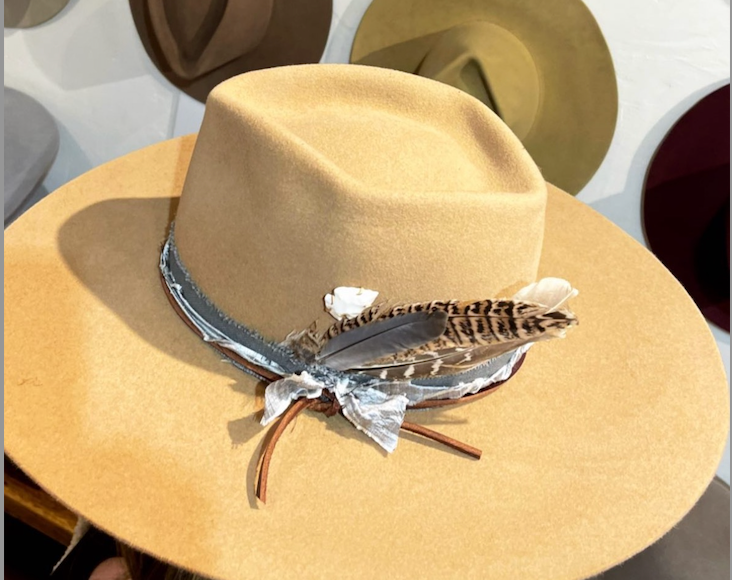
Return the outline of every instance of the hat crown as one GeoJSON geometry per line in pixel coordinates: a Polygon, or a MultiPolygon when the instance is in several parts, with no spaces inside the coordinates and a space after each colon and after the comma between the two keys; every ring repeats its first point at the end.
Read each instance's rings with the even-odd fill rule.
{"type": "Polygon", "coordinates": [[[149,0],[147,4],[152,27],[156,32],[161,50],[167,62],[175,74],[184,79],[191,80],[209,72],[247,53],[259,45],[267,31],[272,11],[273,0],[149,0]]]}
{"type": "Polygon", "coordinates": [[[420,75],[451,85],[464,91],[478,99],[493,110],[512,130],[521,139],[525,138],[533,125],[539,108],[540,89],[538,73],[533,58],[522,42],[505,28],[486,21],[473,21],[452,27],[440,33],[415,72],[420,75]]]}
{"type": "Polygon", "coordinates": [[[433,81],[395,71],[350,65],[313,65],[256,71],[227,81],[212,91],[186,180],[176,220],[176,238],[181,258],[196,283],[222,312],[277,342],[323,315],[323,296],[337,286],[361,286],[380,291],[380,300],[399,301],[489,297],[534,280],[542,247],[546,186],[535,164],[509,129],[487,108],[463,92],[433,81]],[[246,295],[248,308],[242,308],[242,295],[246,295]]]}

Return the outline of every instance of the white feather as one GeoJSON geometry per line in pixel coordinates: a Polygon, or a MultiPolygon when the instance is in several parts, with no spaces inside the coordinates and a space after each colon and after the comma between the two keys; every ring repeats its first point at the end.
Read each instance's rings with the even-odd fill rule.
{"type": "Polygon", "coordinates": [[[547,277],[540,280],[525,287],[520,290],[513,296],[513,300],[531,302],[543,305],[548,308],[547,312],[552,312],[558,309],[562,306],[570,299],[574,297],[578,294],[578,290],[574,289],[568,281],[558,278],[547,277]]]}

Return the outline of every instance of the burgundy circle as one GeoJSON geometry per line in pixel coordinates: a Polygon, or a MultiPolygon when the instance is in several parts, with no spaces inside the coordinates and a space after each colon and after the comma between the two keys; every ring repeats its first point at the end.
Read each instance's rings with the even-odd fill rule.
{"type": "Polygon", "coordinates": [[[707,319],[729,332],[730,328],[729,240],[730,186],[730,85],[728,84],[702,99],[679,120],[669,132],[657,151],[647,174],[643,204],[643,216],[646,238],[651,249],[687,290],[707,319]]]}

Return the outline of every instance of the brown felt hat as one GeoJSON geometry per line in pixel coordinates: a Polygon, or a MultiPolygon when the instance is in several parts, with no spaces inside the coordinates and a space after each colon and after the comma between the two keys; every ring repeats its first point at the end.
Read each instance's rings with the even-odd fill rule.
{"type": "Polygon", "coordinates": [[[581,0],[551,0],[539,2],[525,0],[374,0],[366,12],[356,34],[351,55],[351,62],[395,69],[442,81],[470,93],[496,112],[522,141],[548,181],[573,194],[578,193],[598,169],[611,143],[617,116],[617,87],[611,55],[599,27],[592,14],[581,0]]]}
{"type": "Polygon", "coordinates": [[[24,28],[33,27],[42,24],[55,16],[68,4],[68,0],[4,0],[4,28],[24,28]]]}
{"type": "Polygon", "coordinates": [[[643,202],[643,217],[645,233],[650,248],[687,289],[707,319],[729,332],[730,328],[730,287],[729,234],[730,196],[730,85],[727,84],[701,99],[673,126],[657,150],[647,172],[643,202]]]}
{"type": "Polygon", "coordinates": [[[197,100],[204,101],[213,87],[226,79],[251,70],[296,64],[314,63],[320,60],[328,37],[332,14],[332,0],[129,0],[134,21],[145,49],[155,65],[172,83],[197,100]]]}
{"type": "MultiPolygon", "coordinates": [[[[254,71],[220,84],[209,98],[200,134],[160,143],[94,169],[39,203],[5,231],[5,448],[8,455],[46,490],[98,527],[156,557],[214,578],[466,577],[576,579],[600,573],[650,546],[684,517],[708,487],[722,454],[729,425],[728,388],[717,346],[702,315],[684,289],[650,252],[592,209],[546,182],[517,138],[487,107],[463,92],[425,78],[379,68],[348,65],[312,65],[254,71]],[[519,370],[492,395],[466,404],[406,413],[409,420],[484,450],[477,461],[421,437],[403,433],[394,453],[386,453],[340,414],[330,417],[307,410],[282,436],[270,468],[270,491],[266,506],[256,501],[254,490],[259,454],[265,444],[263,385],[191,332],[166,296],[194,283],[189,309],[219,308],[222,324],[272,346],[316,321],[328,323],[322,297],[337,286],[363,286],[393,302],[509,296],[518,288],[547,275],[566,279],[580,291],[570,305],[581,323],[564,338],[533,345],[519,370]],[[174,284],[160,284],[169,259],[187,268],[174,284]],[[161,250],[175,218],[174,259],[161,250]]],[[[213,332],[209,344],[223,344],[213,332]]]]}

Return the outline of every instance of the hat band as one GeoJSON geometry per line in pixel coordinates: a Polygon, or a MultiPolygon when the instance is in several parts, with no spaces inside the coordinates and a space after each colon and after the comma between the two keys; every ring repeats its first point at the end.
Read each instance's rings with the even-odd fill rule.
{"type": "Polygon", "coordinates": [[[340,372],[322,365],[309,364],[302,360],[286,345],[270,343],[255,331],[232,319],[218,309],[196,284],[182,262],[176,246],[173,226],[161,252],[159,265],[164,289],[175,311],[196,334],[226,357],[238,368],[262,380],[270,381],[265,390],[265,407],[261,425],[266,425],[278,417],[283,417],[262,457],[262,467],[265,472],[275,443],[285,424],[306,407],[331,415],[340,412],[359,430],[365,433],[389,453],[396,449],[400,429],[409,430],[441,442],[474,457],[480,457],[480,451],[420,426],[403,422],[407,408],[426,408],[467,401],[484,395],[507,380],[517,372],[530,345],[525,345],[462,373],[425,379],[387,380],[364,374],[340,372]]]}

